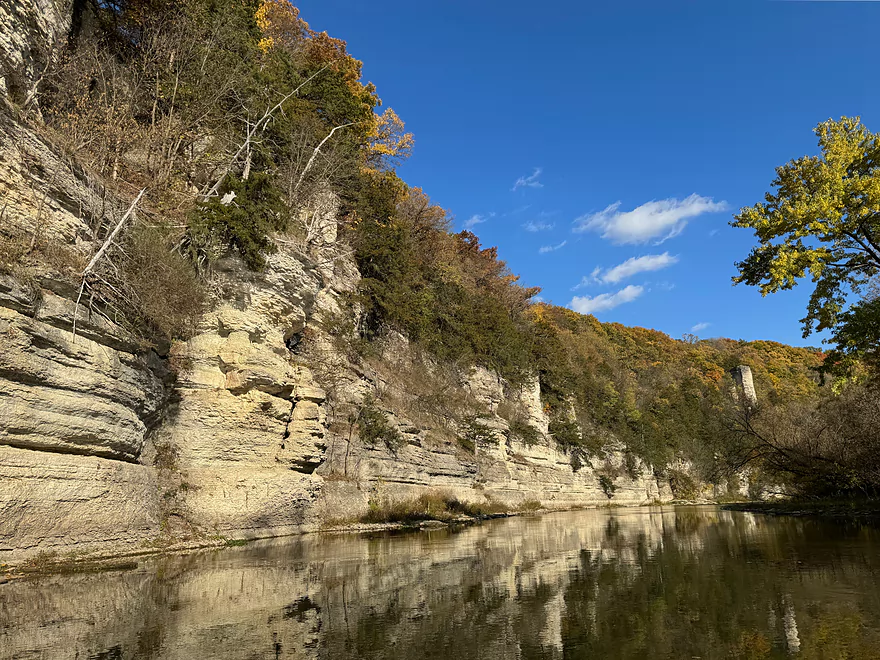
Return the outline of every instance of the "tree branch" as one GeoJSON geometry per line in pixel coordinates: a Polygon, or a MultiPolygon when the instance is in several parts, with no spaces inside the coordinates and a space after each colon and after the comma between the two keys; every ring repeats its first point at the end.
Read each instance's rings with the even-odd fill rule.
{"type": "Polygon", "coordinates": [[[258,131],[262,131],[268,123],[274,113],[286,102],[295,95],[307,84],[327,68],[330,65],[325,65],[279,101],[275,106],[268,108],[262,117],[249,128],[244,142],[232,157],[229,164],[215,183],[208,192],[204,194],[205,199],[216,195],[221,185],[232,166],[243,152],[250,147],[251,140],[258,131]]]}
{"type": "Polygon", "coordinates": [[[876,267],[880,268],[880,254],[874,251],[871,246],[865,244],[856,234],[844,231],[842,233],[858,243],[874,262],[876,267]]]}
{"type": "Polygon", "coordinates": [[[81,276],[82,280],[74,311],[72,332],[74,339],[76,336],[76,329],[79,305],[86,285],[88,276],[99,260],[113,242],[115,238],[145,193],[147,188],[143,188],[137,196],[119,222],[107,238],[99,250],[93,257],[83,271],[81,276]]]}
{"type": "Polygon", "coordinates": [[[315,159],[319,153],[321,148],[333,135],[338,130],[352,125],[356,122],[353,122],[334,127],[326,137],[318,144],[302,172],[301,173],[294,189],[294,197],[300,189],[303,179],[312,166],[315,159]]]}

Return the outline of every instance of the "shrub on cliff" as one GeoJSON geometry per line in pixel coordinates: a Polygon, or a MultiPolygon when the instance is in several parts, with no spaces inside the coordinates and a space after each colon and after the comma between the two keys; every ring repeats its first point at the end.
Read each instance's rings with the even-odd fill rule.
{"type": "Polygon", "coordinates": [[[361,192],[349,236],[354,245],[362,277],[361,288],[365,306],[367,332],[378,337],[386,327],[398,330],[442,360],[456,362],[464,366],[478,364],[495,369],[511,381],[519,381],[529,373],[529,327],[524,315],[529,300],[538,290],[521,287],[502,261],[498,260],[495,248],[482,248],[476,236],[468,232],[450,233],[446,212],[431,203],[421,190],[408,188],[388,173],[372,177],[361,192]]]}
{"type": "Polygon", "coordinates": [[[143,332],[145,327],[149,329],[148,334],[163,337],[187,338],[194,333],[200,317],[207,305],[207,294],[192,264],[172,249],[173,241],[167,234],[151,228],[139,227],[130,233],[126,242],[126,248],[129,258],[122,260],[124,279],[129,285],[132,298],[136,303],[134,310],[129,316],[135,316],[129,322],[136,332],[143,332]]]}
{"type": "Polygon", "coordinates": [[[390,424],[386,415],[376,404],[375,400],[371,397],[366,397],[356,419],[359,438],[366,446],[377,446],[381,441],[391,452],[395,452],[404,444],[404,439],[398,429],[390,424]]]}

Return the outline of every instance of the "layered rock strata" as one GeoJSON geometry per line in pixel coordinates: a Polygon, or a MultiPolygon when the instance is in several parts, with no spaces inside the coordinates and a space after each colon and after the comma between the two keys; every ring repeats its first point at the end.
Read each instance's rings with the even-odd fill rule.
{"type": "MultiPolygon", "coordinates": [[[[338,300],[356,289],[359,275],[348,250],[336,245],[337,199],[323,190],[310,210],[308,247],[281,236],[264,272],[254,273],[232,256],[219,262],[212,283],[216,299],[191,339],[168,350],[145,347],[114,317],[79,299],[77,278],[105,234],[99,232],[128,206],[56,149],[36,124],[25,124],[21,109],[57,43],[72,29],[71,5],[60,0],[31,0],[21,3],[0,3],[0,179],[0,246],[29,256],[37,246],[49,246],[36,266],[22,271],[3,263],[0,272],[0,562],[25,559],[41,552],[111,552],[148,547],[163,539],[270,536],[315,529],[327,521],[357,517],[378,500],[403,499],[437,488],[472,502],[499,501],[513,506],[532,499],[551,507],[615,503],[632,505],[670,498],[669,489],[646,467],[610,446],[606,456],[578,467],[551,442],[537,384],[514,389],[487,370],[475,369],[453,387],[468,397],[494,440],[468,449],[455,440],[455,429],[412,420],[403,407],[389,404],[382,411],[399,432],[400,443],[393,447],[360,442],[351,415],[369,396],[386,389],[405,389],[391,366],[384,371],[347,359],[320,329],[345,312],[338,300]],[[515,406],[538,438],[529,445],[513,438],[500,408],[515,406]],[[298,353],[297,347],[307,330],[323,352],[320,358],[298,353]]],[[[404,358],[412,351],[402,339],[396,352],[404,358]]]]}

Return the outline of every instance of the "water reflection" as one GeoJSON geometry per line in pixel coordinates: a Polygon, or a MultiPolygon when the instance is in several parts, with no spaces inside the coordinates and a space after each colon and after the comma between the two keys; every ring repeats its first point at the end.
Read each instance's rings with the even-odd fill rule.
{"type": "Polygon", "coordinates": [[[876,589],[880,557],[880,534],[875,528],[684,507],[575,512],[495,521],[480,526],[400,534],[312,536],[208,553],[144,561],[138,569],[129,572],[49,577],[0,585],[0,658],[456,658],[846,658],[880,658],[880,592],[876,589]]]}

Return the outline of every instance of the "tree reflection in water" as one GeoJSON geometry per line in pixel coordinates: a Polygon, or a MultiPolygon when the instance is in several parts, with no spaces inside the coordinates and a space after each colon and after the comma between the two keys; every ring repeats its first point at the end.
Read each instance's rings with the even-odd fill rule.
{"type": "Polygon", "coordinates": [[[48,577],[0,586],[0,657],[227,658],[454,658],[610,658],[753,658],[856,659],[880,657],[880,593],[875,587],[880,561],[880,534],[875,528],[795,519],[775,519],[700,507],[583,511],[495,521],[474,527],[399,534],[315,536],[269,542],[219,552],[150,560],[128,573],[48,577]]]}

